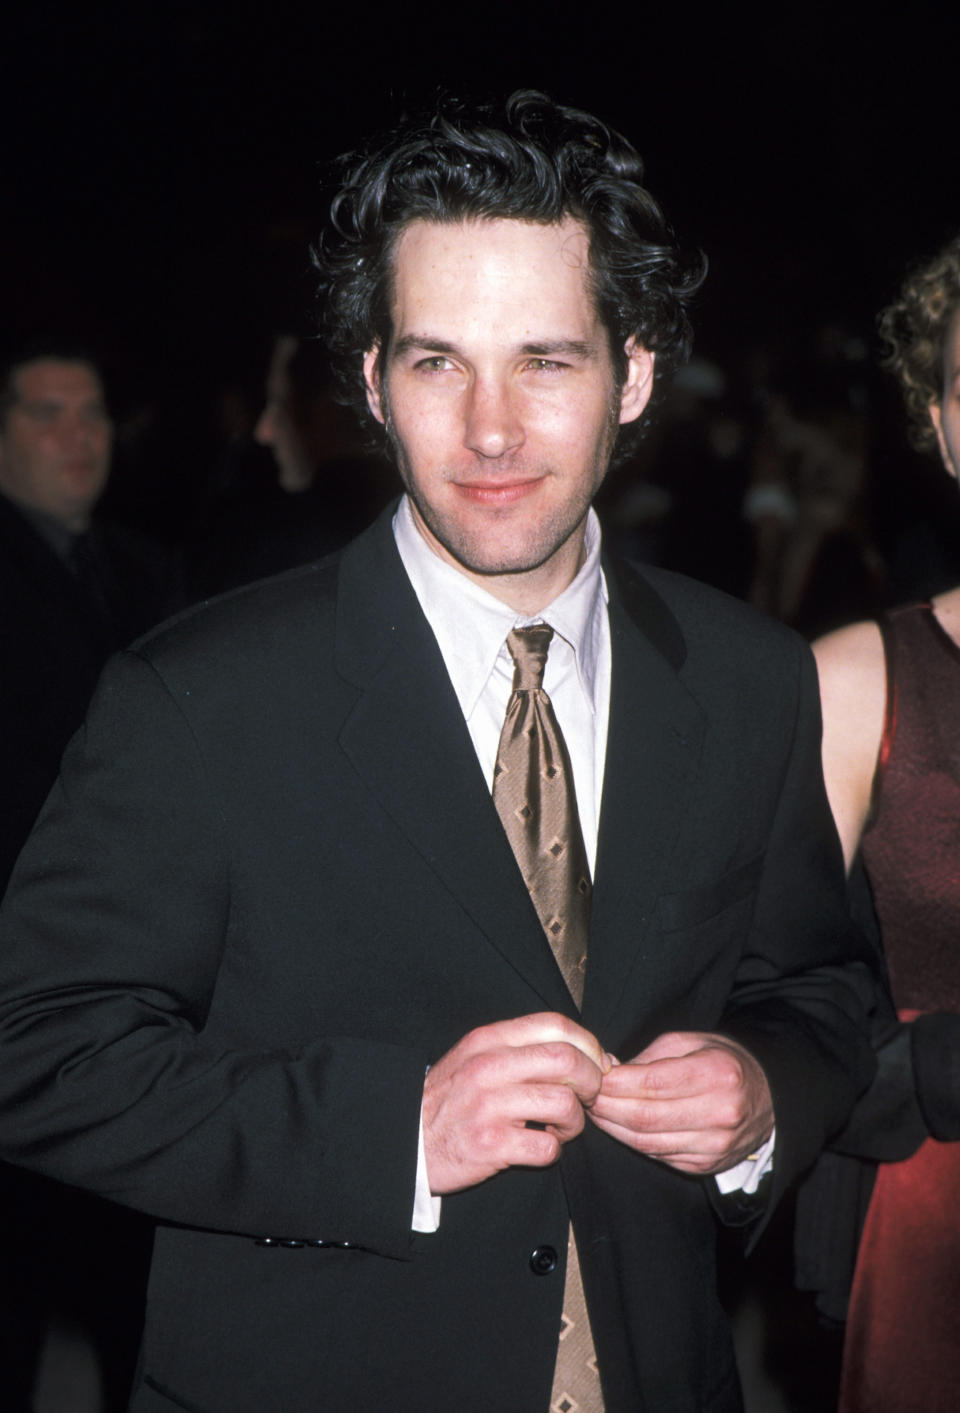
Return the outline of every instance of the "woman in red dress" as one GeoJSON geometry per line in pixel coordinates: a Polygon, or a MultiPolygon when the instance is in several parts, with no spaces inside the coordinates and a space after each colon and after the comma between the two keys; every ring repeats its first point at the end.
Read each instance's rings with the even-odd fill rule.
{"type": "MultiPolygon", "coordinates": [[[[840,630],[816,643],[824,719],[823,761],[826,785],[849,871],[861,860],[871,888],[894,999],[900,1019],[900,1074],[907,1068],[920,1145],[910,1158],[879,1164],[862,1234],[849,1308],[841,1378],[840,1413],[946,1413],[960,1405],[960,585],[924,603],[840,630]]],[[[881,330],[890,345],[889,365],[901,382],[920,442],[938,449],[948,475],[960,477],[960,243],[960,237],[908,279],[899,298],[881,317],[881,330]]],[[[878,1157],[895,1124],[876,1120],[862,1150],[878,1157]]]]}

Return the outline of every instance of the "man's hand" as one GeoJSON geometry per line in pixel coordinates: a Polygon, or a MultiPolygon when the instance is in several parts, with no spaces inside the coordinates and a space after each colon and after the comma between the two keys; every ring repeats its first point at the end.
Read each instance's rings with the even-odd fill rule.
{"type": "Polygon", "coordinates": [[[604,1131],[620,1141],[683,1172],[701,1175],[723,1172],[739,1164],[770,1136],[775,1118],[767,1080],[759,1064],[743,1047],[722,1036],[705,1033],[668,1033],[660,1036],[631,1062],[616,1066],[603,1078],[600,1094],[589,1110],[591,1119],[604,1131]]]}
{"type": "Polygon", "coordinates": [[[562,1145],[579,1134],[584,1126],[584,1107],[593,1103],[612,1062],[592,1035],[560,1014],[543,1013],[488,1025],[469,1033],[430,1069],[425,1079],[422,1115],[426,1164],[431,1191],[438,1196],[474,1185],[511,1165],[545,1167],[558,1160],[562,1145]]]}

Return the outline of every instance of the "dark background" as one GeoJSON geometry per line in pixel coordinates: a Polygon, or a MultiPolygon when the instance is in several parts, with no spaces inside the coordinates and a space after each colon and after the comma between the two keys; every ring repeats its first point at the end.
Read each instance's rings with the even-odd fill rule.
{"type": "MultiPolygon", "coordinates": [[[[695,311],[697,351],[723,371],[735,391],[752,350],[766,350],[799,402],[817,397],[819,331],[829,322],[861,349],[860,380],[868,384],[875,530],[888,561],[903,526],[959,519],[955,493],[934,461],[920,462],[907,449],[896,393],[876,374],[875,313],[894,293],[910,260],[929,255],[960,229],[957,5],[781,5],[766,11],[596,3],[461,4],[297,6],[278,0],[120,5],[62,0],[22,0],[0,27],[0,354],[39,331],[78,333],[104,355],[109,391],[119,420],[118,505],[128,519],[176,541],[225,459],[224,393],[232,388],[255,414],[273,332],[308,323],[312,284],[307,250],[322,221],[329,159],[440,86],[483,95],[539,86],[560,101],[594,110],[631,138],[645,156],[649,181],[685,243],[704,247],[712,269],[695,311]]],[[[723,536],[736,534],[739,490],[711,501],[694,457],[673,460],[692,467],[684,491],[702,504],[699,539],[684,525],[687,558],[672,561],[703,575],[723,536]]],[[[828,1406],[814,1390],[806,1400],[800,1375],[818,1373],[819,1347],[799,1357],[794,1336],[785,1346],[794,1409],[828,1406]]],[[[783,1236],[768,1260],[774,1298],[786,1301],[789,1261],[783,1236]]],[[[914,596],[918,579],[890,575],[890,597],[914,596]]],[[[960,579],[957,562],[944,555],[943,583],[960,579]]],[[[798,1317],[791,1306],[777,1328],[793,1332],[798,1317]]],[[[643,466],[658,453],[656,423],[643,466]]]]}
{"type": "Polygon", "coordinates": [[[706,249],[712,271],[697,308],[698,350],[728,370],[755,344],[807,347],[824,319],[838,320],[872,344],[874,314],[893,293],[910,258],[930,253],[958,228],[957,25],[950,6],[896,5],[884,15],[862,6],[799,6],[752,16],[732,6],[699,14],[687,7],[570,4],[299,7],[262,0],[86,7],[63,0],[38,0],[5,20],[0,69],[3,144],[0,342],[13,343],[36,328],[81,328],[106,348],[111,392],[121,414],[145,406],[161,430],[172,493],[201,471],[217,435],[211,423],[216,396],[229,384],[260,385],[270,333],[304,317],[311,295],[308,246],[321,221],[328,159],[439,85],[479,93],[539,86],[561,101],[593,109],[626,132],[645,155],[649,181],[684,241],[706,249]]]}

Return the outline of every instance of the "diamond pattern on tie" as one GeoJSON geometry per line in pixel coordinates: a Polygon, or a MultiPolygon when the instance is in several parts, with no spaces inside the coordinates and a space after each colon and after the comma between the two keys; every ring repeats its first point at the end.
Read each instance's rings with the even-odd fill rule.
{"type": "MultiPolygon", "coordinates": [[[[535,908],[562,975],[578,1007],[582,1004],[586,966],[592,884],[579,821],[572,770],[567,749],[542,679],[553,630],[545,624],[511,631],[506,642],[514,662],[513,689],[500,739],[492,796],[535,908]]],[[[572,1226],[568,1236],[568,1257],[550,1413],[603,1413],[602,1393],[572,1226]]]]}
{"type": "Polygon", "coordinates": [[[582,1002],[584,973],[580,963],[587,949],[591,887],[589,866],[582,837],[569,755],[549,698],[541,683],[553,630],[545,624],[511,631],[506,642],[514,662],[513,688],[501,734],[493,785],[493,797],[532,900],[565,980],[578,1006],[582,1002]]]}
{"type": "Polygon", "coordinates": [[[604,1413],[603,1397],[586,1304],[581,1281],[578,1254],[571,1226],[568,1241],[567,1275],[556,1365],[550,1403],[550,1413],[604,1413]]]}

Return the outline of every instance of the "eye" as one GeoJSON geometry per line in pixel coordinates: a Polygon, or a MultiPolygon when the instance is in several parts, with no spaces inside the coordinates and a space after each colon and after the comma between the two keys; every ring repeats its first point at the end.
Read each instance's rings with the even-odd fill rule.
{"type": "Polygon", "coordinates": [[[535,357],[528,360],[527,367],[535,372],[552,373],[558,373],[563,371],[568,365],[562,363],[554,360],[543,357],[535,357]]]}
{"type": "Polygon", "coordinates": [[[417,370],[427,373],[437,373],[452,370],[454,366],[450,360],[444,355],[436,355],[423,359],[419,360],[416,366],[417,370]]]}

